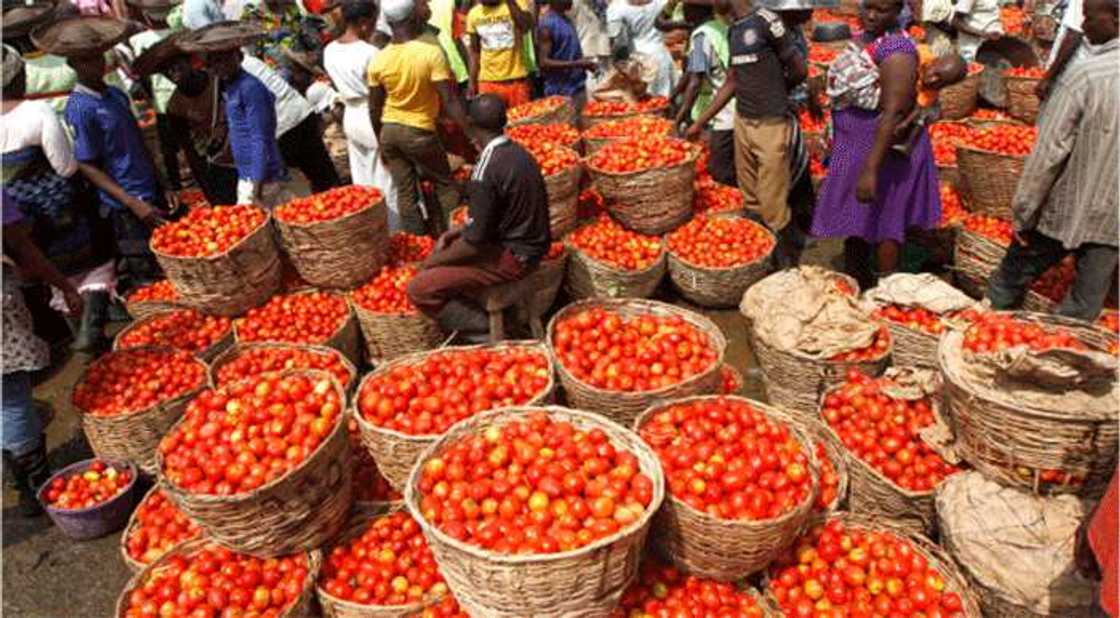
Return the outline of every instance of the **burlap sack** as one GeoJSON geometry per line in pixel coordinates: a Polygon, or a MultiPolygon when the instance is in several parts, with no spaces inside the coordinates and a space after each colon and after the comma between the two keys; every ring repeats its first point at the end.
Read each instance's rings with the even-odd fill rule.
{"type": "Polygon", "coordinates": [[[950,477],[938,487],[936,505],[942,544],[961,566],[979,594],[985,616],[999,618],[1038,616],[1060,616],[1067,618],[1089,616],[1094,593],[1093,583],[1079,575],[1074,564],[1075,535],[1078,525],[1088,514],[1088,505],[1072,496],[1039,497],[989,481],[978,472],[963,472],[950,477]]]}
{"type": "Polygon", "coordinates": [[[972,307],[976,302],[959,290],[933,274],[927,273],[918,274],[896,273],[880,280],[877,286],[864,294],[867,299],[878,305],[894,304],[910,307],[921,307],[939,315],[972,307]]]}

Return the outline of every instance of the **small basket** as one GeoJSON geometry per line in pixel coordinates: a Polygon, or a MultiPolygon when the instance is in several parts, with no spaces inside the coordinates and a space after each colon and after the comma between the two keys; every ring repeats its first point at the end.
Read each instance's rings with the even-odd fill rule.
{"type": "MultiPolygon", "coordinates": [[[[326,340],[314,345],[320,345],[336,349],[353,364],[356,365],[361,362],[361,351],[359,345],[359,326],[351,303],[347,302],[347,298],[336,292],[329,292],[334,295],[339,296],[348,307],[347,317],[335,332],[326,340]]],[[[242,341],[237,324],[235,320],[234,327],[235,342],[238,344],[264,342],[265,341],[242,341]]],[[[308,290],[301,292],[296,292],[291,295],[312,293],[316,290],[308,290]]],[[[285,341],[271,341],[275,343],[293,343],[285,341]]]]}
{"type": "Polygon", "coordinates": [[[666,243],[666,251],[668,258],[668,272],[672,281],[684,297],[693,303],[703,307],[714,308],[737,307],[745,291],[756,282],[770,273],[772,262],[771,257],[776,246],[774,235],[761,226],[757,226],[773,241],[769,252],[751,262],[729,267],[709,267],[693,264],[673,252],[666,243]]]}
{"type": "MultiPolygon", "coordinates": [[[[142,571],[134,574],[125,586],[116,602],[115,618],[124,618],[128,607],[128,600],[133,591],[142,586],[145,581],[152,573],[168,567],[171,560],[179,556],[189,556],[214,543],[205,539],[187,541],[175,547],[154,563],[145,567],[142,571]]],[[[279,615],[279,618],[310,618],[319,615],[314,606],[314,588],[321,567],[322,557],[318,550],[306,552],[308,570],[300,597],[294,605],[279,615]]]]}
{"type": "MultiPolygon", "coordinates": [[[[372,456],[383,476],[397,491],[403,491],[414,464],[431,444],[440,439],[440,434],[414,435],[378,426],[365,419],[355,404],[352,414],[359,428],[362,443],[372,456]]],[[[554,389],[553,368],[554,362],[549,351],[542,343],[535,341],[507,341],[502,343],[443,348],[433,351],[419,352],[398,357],[385,363],[364,377],[355,392],[355,401],[359,400],[366,383],[370,380],[390,372],[397,367],[419,363],[432,354],[486,349],[500,351],[504,350],[521,349],[536,351],[546,357],[550,366],[549,385],[526,405],[542,404],[550,399],[554,389]]]]}
{"type": "Polygon", "coordinates": [[[1008,111],[1009,115],[1027,124],[1034,124],[1037,118],[1041,101],[1035,93],[1035,89],[1041,78],[1029,77],[1017,77],[1004,75],[1004,81],[1007,91],[1008,111]]]}
{"type": "Polygon", "coordinates": [[[635,418],[647,408],[661,401],[696,395],[717,394],[720,388],[720,368],[724,361],[727,343],[722,331],[709,318],[694,312],[662,302],[642,299],[625,298],[621,299],[595,299],[578,301],[562,308],[552,317],[547,328],[547,343],[552,357],[557,358],[553,338],[556,325],[569,315],[588,309],[602,308],[626,318],[647,315],[659,317],[678,316],[707,336],[710,344],[717,352],[717,357],[712,366],[684,381],[655,390],[629,392],[604,390],[583,382],[571,374],[558,359],[554,364],[565,393],[567,403],[575,408],[599,413],[624,426],[632,426],[635,418]]]}
{"type": "Polygon", "coordinates": [[[350,295],[348,300],[359,325],[366,350],[367,359],[381,361],[391,360],[407,354],[433,349],[440,344],[444,336],[437,322],[419,311],[413,314],[382,313],[371,311],[356,303],[350,295]]]}
{"type": "MultiPolygon", "coordinates": [[[[355,365],[344,355],[335,348],[317,345],[273,342],[253,342],[249,343],[240,343],[229,348],[213,360],[210,365],[210,381],[216,387],[223,386],[219,382],[219,372],[225,365],[254,350],[269,349],[289,349],[298,350],[337,357],[346,369],[349,375],[348,381],[342,386],[344,391],[351,392],[356,384],[357,371],[355,365]]],[[[300,369],[311,369],[309,368],[296,368],[300,369]]]]}
{"type": "Polygon", "coordinates": [[[731,396],[699,396],[671,400],[648,408],[634,421],[634,431],[640,435],[640,428],[655,415],[669,407],[705,401],[733,400],[758,410],[771,420],[788,426],[807,456],[812,488],[805,500],[790,511],[778,517],[761,521],[722,519],[698,510],[667,492],[662,507],[655,518],[652,538],[661,553],[681,569],[693,575],[723,581],[734,581],[765,568],[801,534],[809,520],[819,487],[819,470],[811,440],[798,421],[786,412],[749,399],[731,396]]]}
{"type": "Polygon", "coordinates": [[[141,499],[137,469],[132,463],[108,460],[99,457],[74,463],[55,472],[37,491],[37,498],[52,521],[68,538],[77,541],[99,538],[125,527],[131,513],[141,499]],[[123,468],[132,475],[129,484],[117,494],[106,501],[87,508],[79,509],[60,509],[47,504],[45,495],[53,479],[87,471],[94,462],[99,460],[116,468],[123,468]]]}
{"type": "Polygon", "coordinates": [[[665,492],[663,474],[656,455],[630,430],[598,415],[559,407],[518,407],[498,410],[474,416],[458,423],[422,454],[408,479],[405,499],[407,507],[422,529],[449,587],[463,609],[471,615],[492,618],[519,618],[529,616],[536,618],[588,618],[608,615],[617,605],[625,589],[636,578],[650,521],[662,502],[665,492]],[[550,554],[509,555],[495,553],[454,539],[427,522],[421,513],[419,484],[423,463],[440,453],[454,441],[477,433],[484,428],[540,411],[547,412],[553,419],[570,422],[582,429],[600,429],[606,433],[612,444],[635,455],[641,471],[653,481],[653,498],[638,521],[626,529],[578,549],[550,554]]]}
{"type": "MultiPolygon", "coordinates": [[[[132,558],[127,549],[128,540],[134,530],[140,526],[139,522],[137,518],[138,507],[151,496],[162,489],[161,485],[156,484],[138,501],[137,506],[132,512],[124,529],[120,537],[119,544],[119,550],[123,560],[126,565],[132,573],[138,573],[145,568],[147,564],[132,558]]],[[[175,545],[168,549],[164,554],[174,551],[179,547],[186,543],[198,539],[191,539],[175,545]]]]}
{"type": "Polygon", "coordinates": [[[579,299],[592,298],[646,298],[652,296],[666,272],[667,264],[664,248],[658,259],[651,265],[641,270],[626,270],[590,256],[574,245],[566,240],[566,244],[570,257],[565,279],[565,286],[572,296],[579,299]]]}
{"type": "MultiPolygon", "coordinates": [[[[352,503],[352,463],[345,415],[341,415],[332,432],[306,460],[282,476],[251,491],[227,496],[190,493],[176,486],[163,476],[163,455],[159,456],[160,481],[168,498],[190,518],[198,523],[208,537],[232,550],[264,557],[272,557],[318,547],[333,537],[345,525],[352,503]]],[[[329,376],[326,372],[310,370],[286,370],[279,375],[329,376]]],[[[346,394],[331,376],[331,383],[344,403],[346,394]]]]}
{"type": "Polygon", "coordinates": [[[549,206],[549,217],[550,229],[552,238],[557,239],[561,238],[576,227],[578,219],[578,199],[583,171],[582,165],[577,163],[554,174],[544,177],[549,206]]]}
{"type": "MultiPolygon", "coordinates": [[[[208,363],[228,349],[234,342],[233,326],[218,340],[205,349],[194,352],[187,350],[202,360],[208,363]]],[[[182,310],[181,307],[162,312],[152,312],[145,317],[137,319],[123,328],[113,339],[112,350],[117,351],[125,349],[135,349],[122,347],[122,341],[127,334],[148,320],[182,310]]]]}
{"type": "Polygon", "coordinates": [[[969,117],[976,109],[981,79],[980,73],[971,73],[960,82],[942,89],[938,98],[941,110],[941,118],[947,120],[956,120],[969,117]]]}
{"type": "Polygon", "coordinates": [[[959,172],[964,184],[963,190],[969,210],[975,213],[1006,219],[1012,219],[1011,205],[1026,160],[1026,156],[1008,155],[985,151],[958,144],[956,148],[959,172]]]}
{"type": "Polygon", "coordinates": [[[386,263],[389,243],[387,209],[383,198],[359,210],[331,220],[304,224],[284,221],[277,217],[275,221],[281,244],[291,263],[302,278],[313,286],[324,288],[349,289],[356,287],[368,280],[386,263]]]}
{"type": "Polygon", "coordinates": [[[987,291],[989,279],[995,272],[1007,251],[1007,247],[1002,246],[973,231],[961,226],[958,231],[954,246],[953,257],[956,285],[974,298],[983,298],[987,291]]]}
{"type": "Polygon", "coordinates": [[[215,315],[236,316],[264,303],[280,288],[282,271],[279,251],[273,237],[272,216],[266,212],[266,219],[259,227],[224,252],[206,257],[190,257],[174,256],[163,253],[153,246],[152,250],[160,266],[179,295],[181,304],[215,315]]]}
{"type": "Polygon", "coordinates": [[[588,170],[597,189],[607,201],[607,207],[611,214],[629,229],[646,235],[660,235],[673,230],[691,218],[694,190],[695,162],[700,153],[695,148],[687,159],[673,166],[625,173],[604,172],[589,166],[588,170]]]}
{"type": "MultiPolygon", "coordinates": [[[[159,442],[169,429],[180,419],[189,401],[209,385],[205,382],[173,399],[159,403],[146,409],[109,416],[94,415],[74,406],[80,415],[83,432],[95,454],[101,459],[129,461],[147,474],[155,475],[158,469],[156,457],[159,442]]],[[[111,355],[126,354],[134,350],[151,350],[160,348],[137,348],[130,350],[113,352],[102,357],[86,368],[77,383],[83,382],[86,374],[96,363],[105,362],[111,355]]]]}
{"type": "MultiPolygon", "coordinates": [[[[985,476],[1004,485],[1038,493],[1074,493],[1086,496],[1098,496],[1107,485],[1116,469],[1120,427],[1115,414],[1108,418],[1094,417],[1080,410],[1038,408],[1027,401],[1001,401],[973,384],[958,370],[966,362],[961,356],[963,331],[950,330],[942,337],[938,351],[938,360],[944,384],[945,402],[949,409],[956,440],[955,447],[960,456],[985,476]],[[1085,480],[1082,484],[1043,484],[1040,473],[1044,470],[1054,470],[1077,475],[1085,480]]],[[[1085,344],[1099,352],[1106,352],[1114,338],[1109,334],[1085,322],[1053,315],[1013,312],[1015,318],[1070,330],[1085,344]]]]}
{"type": "Polygon", "coordinates": [[[560,123],[572,125],[575,119],[575,110],[569,98],[564,97],[565,101],[562,105],[538,115],[508,121],[508,126],[517,126],[527,124],[555,124],[560,123]]]}

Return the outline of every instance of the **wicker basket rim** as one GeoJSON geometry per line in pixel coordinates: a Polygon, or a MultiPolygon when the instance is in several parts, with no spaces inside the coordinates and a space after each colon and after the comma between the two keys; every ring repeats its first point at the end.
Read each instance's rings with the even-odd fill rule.
{"type": "Polygon", "coordinates": [[[614,113],[594,114],[582,113],[585,118],[601,119],[605,118],[620,119],[630,116],[645,115],[653,115],[657,112],[663,111],[670,108],[671,104],[667,103],[663,105],[645,110],[637,110],[614,113]]]}
{"type": "MultiPolygon", "coordinates": [[[[153,494],[163,489],[163,485],[157,482],[148,490],[134,508],[120,537],[119,544],[120,553],[126,564],[140,570],[151,564],[142,562],[131,557],[127,550],[127,541],[136,528],[140,525],[137,517],[140,506],[153,494]]],[[[192,541],[205,540],[205,533],[200,530],[198,537],[187,539],[173,545],[164,551],[160,557],[174,551],[184,544],[192,541]]]]}
{"type": "Polygon", "coordinates": [[[156,255],[166,259],[188,261],[216,261],[227,257],[238,249],[250,239],[254,237],[264,228],[270,225],[273,218],[272,213],[268,210],[255,206],[253,207],[264,212],[265,218],[262,223],[225,250],[215,254],[204,256],[182,256],[169,254],[161,251],[154,247],[152,241],[149,241],[149,248],[156,255]]]}
{"type": "MultiPolygon", "coordinates": [[[[357,376],[357,370],[353,363],[339,350],[326,345],[270,341],[236,342],[214,358],[210,363],[211,383],[218,386],[217,373],[228,364],[236,360],[249,351],[258,349],[281,348],[293,348],[312,353],[332,356],[342,361],[343,366],[349,371],[350,379],[347,387],[353,384],[357,376]]],[[[262,373],[275,373],[284,370],[280,369],[262,373]]]]}
{"type": "Polygon", "coordinates": [[[154,351],[174,353],[179,352],[186,352],[197,363],[202,365],[205,373],[205,377],[202,383],[173,398],[161,401],[146,408],[105,416],[94,415],[73,401],[73,397],[70,398],[70,404],[81,414],[95,418],[116,419],[138,415],[151,410],[156,407],[166,405],[187,398],[192,398],[199,391],[211,385],[210,379],[210,366],[196,355],[185,351],[165,346],[141,346],[137,347],[113,350],[96,359],[84,368],[78,379],[75,383],[75,387],[83,383],[89,371],[100,363],[107,362],[112,355],[134,353],[144,351],[154,351]]]}
{"type": "MultiPolygon", "coordinates": [[[[562,100],[557,106],[544,110],[537,114],[514,119],[509,119],[509,123],[514,127],[514,123],[523,123],[528,120],[542,117],[560,110],[566,106],[571,107],[571,101],[570,97],[559,95],[551,95],[557,97],[562,100]]],[[[537,101],[542,101],[552,97],[550,96],[537,101]]]]}
{"type": "Polygon", "coordinates": [[[635,446],[648,451],[644,454],[655,464],[647,472],[651,477],[654,488],[650,505],[644,509],[640,517],[628,527],[577,549],[546,554],[500,554],[454,539],[419,515],[418,510],[419,495],[416,489],[423,464],[434,456],[451,437],[458,438],[457,432],[467,436],[476,433],[472,430],[490,421],[524,416],[536,412],[545,412],[551,417],[558,415],[567,421],[592,427],[611,426],[629,434],[633,431],[601,415],[559,406],[520,406],[494,409],[465,419],[453,426],[440,438],[428,446],[418,459],[409,476],[405,493],[405,505],[427,535],[434,535],[440,541],[476,558],[509,565],[518,565],[553,562],[592,554],[645,527],[659,509],[666,494],[663,473],[656,454],[638,436],[634,435],[635,446]]]}
{"type": "MultiPolygon", "coordinates": [[[[175,313],[186,311],[191,311],[206,317],[210,316],[195,308],[187,306],[177,306],[154,311],[138,319],[134,319],[118,332],[113,338],[112,347],[114,351],[129,349],[136,349],[140,347],[168,347],[174,349],[182,349],[171,346],[133,346],[126,348],[120,348],[118,343],[125,335],[149,321],[175,313]]],[[[198,353],[204,352],[217,345],[225,338],[234,334],[234,319],[229,317],[230,327],[215,341],[198,353]]],[[[226,316],[213,316],[217,318],[226,316]]],[[[192,355],[197,353],[191,351],[192,355]]]]}
{"type": "Polygon", "coordinates": [[[958,143],[954,145],[958,152],[958,162],[961,151],[966,151],[971,154],[993,157],[1015,161],[1025,161],[1028,155],[1014,155],[1003,153],[999,153],[987,150],[980,149],[973,146],[961,143],[958,143]]]}
{"type": "Polygon", "coordinates": [[[980,244],[986,244],[1006,251],[1008,247],[1000,244],[985,236],[966,227],[961,223],[958,234],[967,237],[969,242],[980,244]]]}
{"type": "Polygon", "coordinates": [[[594,220],[566,235],[562,241],[565,247],[565,251],[570,251],[574,254],[578,254],[582,258],[591,261],[605,269],[633,276],[643,275],[651,272],[662,266],[666,259],[667,250],[665,241],[663,237],[659,237],[659,242],[660,252],[657,259],[650,265],[644,269],[634,270],[625,269],[619,266],[605,261],[590,254],[572,243],[569,238],[574,232],[583,227],[594,224],[594,220]]]}
{"type": "Polygon", "coordinates": [[[1022,82],[1036,82],[1041,81],[1045,77],[1018,76],[1020,75],[1009,75],[1005,72],[1001,74],[1001,76],[1005,82],[1009,81],[1022,82]]]}
{"type": "Polygon", "coordinates": [[[293,228],[310,229],[319,226],[340,223],[356,217],[378,206],[384,206],[386,203],[384,194],[381,194],[380,199],[374,202],[369,203],[359,209],[328,220],[308,222],[292,222],[286,221],[277,215],[275,219],[277,225],[282,225],[293,228]]]}
{"type": "Polygon", "coordinates": [[[681,256],[673,250],[667,238],[680,229],[676,230],[666,235],[663,244],[664,250],[670,259],[674,259],[690,269],[716,273],[731,272],[748,267],[754,266],[770,258],[777,246],[777,240],[774,234],[763,226],[756,223],[745,217],[739,215],[737,211],[725,213],[721,213],[726,219],[728,214],[733,218],[748,222],[762,230],[774,243],[768,252],[752,261],[725,267],[715,267],[699,265],[681,256]]]}
{"type": "MultiPolygon", "coordinates": [[[[305,288],[280,295],[290,297],[320,293],[336,297],[342,300],[347,309],[346,315],[341,320],[331,335],[320,341],[310,345],[324,346],[346,328],[351,319],[355,317],[352,305],[348,300],[348,294],[338,291],[315,288],[305,288]]],[[[246,343],[296,343],[291,341],[273,340],[251,340],[247,341],[241,338],[239,328],[241,318],[232,319],[235,344],[246,343]]]]}
{"type": "Polygon", "coordinates": [[[346,299],[352,310],[356,314],[360,312],[376,317],[409,319],[416,318],[423,315],[419,310],[413,313],[389,312],[380,312],[371,310],[358,303],[353,297],[353,293],[357,290],[350,290],[345,293],[346,299]]]}
{"type": "Polygon", "coordinates": [[[587,134],[596,129],[614,123],[620,123],[633,120],[642,117],[646,117],[652,120],[656,120],[660,119],[669,124],[670,128],[665,134],[669,136],[672,132],[671,128],[672,124],[668,119],[662,118],[653,114],[643,113],[639,113],[631,116],[621,117],[606,121],[582,131],[579,135],[586,140],[601,140],[605,141],[610,140],[624,139],[631,136],[627,135],[611,136],[592,136],[587,134]]]}
{"type": "Polygon", "coordinates": [[[628,172],[611,172],[599,169],[593,166],[590,161],[591,157],[584,157],[583,162],[584,167],[591,173],[618,178],[630,177],[653,172],[674,172],[681,168],[692,166],[699,157],[699,149],[691,146],[689,155],[682,161],[673,165],[665,167],[658,167],[632,171],[628,172]]]}

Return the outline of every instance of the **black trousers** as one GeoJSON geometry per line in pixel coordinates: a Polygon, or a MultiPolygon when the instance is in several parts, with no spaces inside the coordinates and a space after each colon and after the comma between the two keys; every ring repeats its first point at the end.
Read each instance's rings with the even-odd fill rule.
{"type": "Polygon", "coordinates": [[[709,134],[709,145],[710,157],[708,163],[708,172],[716,182],[738,189],[735,166],[735,146],[733,130],[711,130],[709,134]]]}
{"type": "Polygon", "coordinates": [[[297,168],[307,177],[313,192],[321,192],[341,185],[341,181],[322,139],[322,132],[318,114],[312,113],[303,121],[282,135],[278,141],[279,150],[287,166],[297,168]]]}
{"type": "Polygon", "coordinates": [[[182,186],[178,154],[180,149],[180,140],[189,138],[189,133],[178,133],[176,124],[172,121],[171,117],[165,114],[156,114],[156,130],[159,141],[160,154],[170,189],[176,191],[180,190],[182,186]]]}

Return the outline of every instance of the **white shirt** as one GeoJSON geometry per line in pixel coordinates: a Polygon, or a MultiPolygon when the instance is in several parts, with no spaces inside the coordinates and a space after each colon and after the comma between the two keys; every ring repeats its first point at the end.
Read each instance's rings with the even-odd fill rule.
{"type": "Polygon", "coordinates": [[[32,146],[40,147],[55,173],[64,177],[71,177],[77,169],[77,163],[72,146],[59,118],[50,105],[46,101],[27,100],[18,104],[14,109],[0,116],[0,152],[8,153],[32,146]]]}
{"type": "Polygon", "coordinates": [[[577,32],[584,57],[591,58],[610,56],[610,45],[605,25],[591,5],[591,0],[573,0],[572,8],[568,12],[568,16],[571,20],[577,32]]]}
{"type": "Polygon", "coordinates": [[[184,0],[182,7],[182,20],[185,27],[191,30],[195,30],[224,20],[225,16],[222,9],[222,4],[216,0],[184,0]]]}
{"type": "MultiPolygon", "coordinates": [[[[1051,66],[1055,61],[1063,39],[1068,32],[1082,33],[1083,13],[1083,0],[1069,0],[1068,4],[1047,61],[1047,67],[1051,66]]],[[[1074,63],[1088,56],[1086,45],[1087,43],[1084,39],[1078,46],[1067,64],[1066,71],[1074,63]]]]}
{"type": "Polygon", "coordinates": [[[961,17],[966,25],[983,33],[1003,32],[1002,24],[1000,18],[1000,9],[998,0],[957,0],[954,10],[955,15],[961,17]]]}
{"type": "Polygon", "coordinates": [[[346,43],[335,41],[328,44],[323,51],[323,64],[342,100],[349,105],[359,105],[368,101],[367,67],[379,50],[370,43],[358,40],[346,43]]]}
{"type": "Polygon", "coordinates": [[[313,113],[312,105],[293,88],[276,72],[270,68],[262,61],[252,56],[245,54],[241,66],[246,72],[260,80],[275,98],[275,104],[277,119],[277,137],[281,136],[302,122],[313,113]]]}
{"type": "Polygon", "coordinates": [[[607,8],[607,34],[613,39],[619,36],[624,28],[629,31],[635,50],[640,53],[651,54],[656,53],[665,48],[664,40],[661,33],[656,27],[657,18],[667,4],[667,0],[655,0],[643,5],[634,5],[625,0],[614,0],[607,8]]]}

